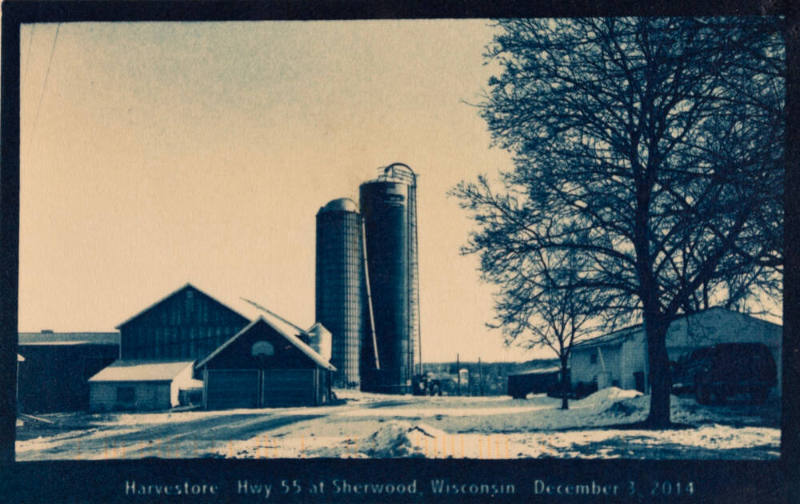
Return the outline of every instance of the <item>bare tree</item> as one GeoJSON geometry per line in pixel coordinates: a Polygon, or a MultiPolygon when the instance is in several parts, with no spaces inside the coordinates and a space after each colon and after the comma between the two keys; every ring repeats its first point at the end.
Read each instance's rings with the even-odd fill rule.
{"type": "Polygon", "coordinates": [[[530,279],[530,291],[520,299],[532,300],[550,287],[528,256],[569,252],[580,257],[571,289],[591,290],[591,309],[611,328],[634,319],[644,322],[651,401],[648,421],[654,428],[669,424],[670,382],[665,338],[670,322],[680,315],[711,303],[745,303],[757,296],[777,294],[782,280],[784,87],[784,50],[775,18],[521,19],[498,21],[499,30],[486,56],[501,66],[480,108],[496,145],[514,153],[515,169],[502,173],[503,191],[495,193],[485,177],[462,183],[453,191],[479,224],[463,252],[480,254],[482,272],[504,288],[503,263],[515,260],[530,279]]]}
{"type": "Polygon", "coordinates": [[[495,268],[484,276],[494,282],[500,279],[495,275],[500,271],[511,273],[502,283],[503,287],[496,299],[496,325],[505,331],[508,345],[514,342],[528,348],[543,347],[551,349],[559,360],[562,409],[568,409],[568,395],[570,391],[569,362],[573,344],[586,334],[593,314],[587,309],[592,304],[587,302],[592,292],[574,287],[580,282],[575,272],[579,269],[571,256],[546,255],[540,251],[532,256],[514,256],[504,263],[501,269],[495,268]],[[529,275],[533,272],[537,273],[534,281],[529,275]],[[523,264],[533,257],[533,264],[523,264]]]}

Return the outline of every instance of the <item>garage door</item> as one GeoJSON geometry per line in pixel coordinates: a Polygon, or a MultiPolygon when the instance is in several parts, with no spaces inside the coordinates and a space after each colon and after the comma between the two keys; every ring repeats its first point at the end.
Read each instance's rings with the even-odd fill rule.
{"type": "Polygon", "coordinates": [[[204,389],[206,395],[205,399],[207,408],[212,409],[241,408],[253,408],[258,407],[258,388],[259,370],[208,370],[204,389]]]}
{"type": "Polygon", "coordinates": [[[289,406],[314,405],[315,390],[314,375],[314,369],[269,369],[263,371],[262,390],[262,406],[289,406]]]}

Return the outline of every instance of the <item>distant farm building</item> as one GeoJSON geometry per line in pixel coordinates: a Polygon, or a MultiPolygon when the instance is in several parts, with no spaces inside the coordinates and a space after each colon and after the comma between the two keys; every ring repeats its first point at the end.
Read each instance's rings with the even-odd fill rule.
{"type": "Polygon", "coordinates": [[[26,413],[41,413],[84,410],[89,409],[89,378],[119,357],[119,332],[55,332],[46,330],[41,332],[20,332],[18,336],[18,352],[25,359],[18,362],[17,394],[19,410],[26,413]]]}
{"type": "Polygon", "coordinates": [[[524,398],[530,393],[546,393],[557,387],[559,381],[560,371],[560,367],[548,367],[550,368],[536,369],[508,375],[507,382],[507,394],[515,398],[524,398]]]}
{"type": "MultiPolygon", "coordinates": [[[[582,384],[596,384],[597,388],[616,386],[627,389],[648,390],[646,375],[646,350],[644,329],[640,324],[575,344],[573,348],[570,362],[571,372],[571,382],[574,388],[582,384]]],[[[675,361],[700,347],[723,343],[762,343],[769,348],[778,369],[778,378],[777,394],[781,395],[781,360],[782,326],[741,313],[719,307],[715,307],[674,320],[669,328],[666,339],[667,350],[670,361],[675,361]]]]}

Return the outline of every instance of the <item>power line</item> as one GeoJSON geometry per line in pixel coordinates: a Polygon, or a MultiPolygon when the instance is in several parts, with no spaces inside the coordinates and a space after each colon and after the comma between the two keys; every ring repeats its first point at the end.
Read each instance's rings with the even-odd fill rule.
{"type": "Polygon", "coordinates": [[[22,81],[24,83],[27,76],[27,72],[30,66],[30,56],[32,44],[32,40],[35,32],[36,24],[31,24],[31,30],[29,38],[28,48],[26,53],[25,66],[24,73],[22,81]]]}
{"type": "Polygon", "coordinates": [[[44,95],[47,87],[50,70],[56,45],[61,23],[58,23],[52,44],[44,81],[37,107],[34,121],[31,133],[31,140],[29,145],[33,145],[39,115],[44,95]]]}

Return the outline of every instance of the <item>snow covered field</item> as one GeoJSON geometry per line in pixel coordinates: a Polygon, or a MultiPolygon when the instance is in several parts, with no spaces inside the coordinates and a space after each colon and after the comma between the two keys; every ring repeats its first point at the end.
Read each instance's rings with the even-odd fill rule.
{"type": "Polygon", "coordinates": [[[474,458],[491,459],[558,457],[563,458],[691,459],[775,459],[780,455],[777,401],[760,406],[744,404],[699,407],[692,398],[672,398],[672,420],[692,427],[657,431],[632,429],[624,426],[645,419],[649,398],[633,391],[608,388],[579,401],[571,401],[569,411],[559,410],[560,400],[539,395],[521,401],[505,397],[421,397],[380,395],[341,390],[336,393],[344,400],[341,406],[113,414],[58,414],[45,416],[55,424],[26,423],[17,429],[17,460],[133,458],[152,457],[177,458],[221,457],[229,458],[380,457],[474,458]]]}

